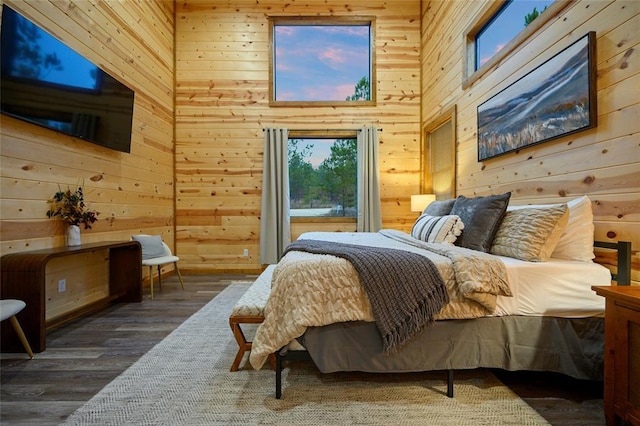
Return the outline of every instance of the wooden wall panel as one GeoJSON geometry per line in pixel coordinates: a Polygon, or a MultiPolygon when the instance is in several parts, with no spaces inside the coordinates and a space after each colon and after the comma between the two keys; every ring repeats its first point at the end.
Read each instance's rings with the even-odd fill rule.
{"type": "Polygon", "coordinates": [[[82,184],[85,188],[85,199],[91,208],[101,213],[92,230],[82,230],[82,241],[128,240],[133,233],[161,233],[173,248],[174,212],[174,110],[174,2],[170,0],[144,1],[101,1],[43,0],[37,1],[3,0],[6,4],[29,18],[135,91],[132,143],[130,154],[113,151],[72,137],[62,135],[3,115],[1,133],[0,212],[1,254],[64,245],[64,227],[57,221],[46,218],[47,201],[57,190],[82,184]]]}
{"type": "MultiPolygon", "coordinates": [[[[379,0],[365,1],[310,0],[302,2],[257,1],[251,0],[227,1],[200,0],[179,2],[176,7],[176,237],[183,270],[203,272],[212,270],[229,271],[259,270],[259,245],[263,149],[262,127],[283,126],[291,129],[322,128],[349,129],[371,124],[383,129],[380,136],[382,210],[384,226],[405,229],[415,219],[409,211],[409,196],[419,189],[420,91],[420,2],[408,0],[386,1],[379,0]],[[317,107],[268,107],[269,52],[268,15],[333,15],[348,16],[363,15],[376,16],[377,106],[337,108],[317,107]],[[243,257],[244,248],[249,250],[250,258],[243,257]]],[[[293,227],[294,237],[307,230],[350,230],[354,224],[295,223],[293,227]]]]}
{"type": "Polygon", "coordinates": [[[608,241],[631,240],[634,248],[633,279],[640,282],[640,123],[640,34],[637,29],[640,24],[640,1],[576,1],[528,39],[490,71],[466,89],[462,90],[463,31],[475,21],[491,0],[472,2],[452,2],[435,0],[422,2],[422,28],[421,35],[422,60],[421,122],[424,126],[453,104],[457,104],[457,193],[469,196],[494,194],[511,190],[513,204],[551,203],[564,201],[585,194],[592,200],[595,219],[595,238],[608,241]],[[481,162],[477,162],[477,106],[524,75],[588,32],[597,31],[597,65],[598,124],[596,128],[481,162]]]}
{"type": "MultiPolygon", "coordinates": [[[[419,190],[421,129],[453,104],[457,104],[457,192],[464,195],[484,195],[510,190],[518,204],[561,201],[586,193],[593,199],[597,239],[631,239],[637,251],[640,246],[640,180],[639,171],[640,83],[640,2],[579,0],[563,11],[469,88],[462,90],[463,32],[491,1],[397,0],[317,0],[293,1],[217,0],[100,2],[3,0],[136,91],[131,154],[123,154],[2,116],[0,155],[0,251],[4,253],[63,245],[63,227],[45,217],[47,199],[59,188],[84,183],[89,204],[102,213],[93,230],[83,231],[83,242],[124,239],[137,232],[161,234],[180,257],[185,272],[259,271],[259,224],[262,177],[262,128],[266,126],[350,128],[371,124],[383,129],[380,138],[383,226],[408,231],[416,217],[409,210],[409,196],[419,190]],[[376,17],[378,106],[359,108],[269,108],[268,103],[268,15],[372,15],[376,17]],[[598,90],[598,128],[479,163],[477,159],[476,107],[590,30],[597,32],[598,90]]],[[[307,230],[350,230],[352,225],[295,223],[294,237],[307,230]]],[[[634,254],[634,280],[640,280],[640,258],[634,254]]]]}

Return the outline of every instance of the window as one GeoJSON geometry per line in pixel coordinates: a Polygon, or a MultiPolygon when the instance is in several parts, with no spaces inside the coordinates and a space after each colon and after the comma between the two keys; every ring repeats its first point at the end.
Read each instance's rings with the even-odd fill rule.
{"type": "Polygon", "coordinates": [[[329,17],[325,18],[311,17],[270,17],[271,52],[270,71],[270,106],[297,105],[337,106],[344,105],[375,105],[375,95],[374,32],[373,18],[329,17]]]}
{"type": "Polygon", "coordinates": [[[465,32],[466,44],[465,54],[463,88],[467,87],[487,72],[494,65],[514,50],[547,22],[561,12],[572,1],[566,0],[494,0],[483,12],[478,20],[465,32]]]}
{"type": "Polygon", "coordinates": [[[475,70],[488,61],[493,55],[497,53],[513,39],[527,26],[549,7],[553,2],[553,0],[508,0],[504,4],[493,17],[481,30],[475,37],[476,52],[475,57],[475,70]]]}
{"type": "Polygon", "coordinates": [[[422,192],[435,194],[438,200],[456,198],[456,106],[454,105],[424,128],[424,147],[422,151],[422,192]]]}
{"type": "Polygon", "coordinates": [[[355,136],[339,139],[327,137],[290,138],[288,149],[290,200],[290,211],[292,217],[330,217],[353,218],[357,217],[357,167],[357,140],[355,136]]]}

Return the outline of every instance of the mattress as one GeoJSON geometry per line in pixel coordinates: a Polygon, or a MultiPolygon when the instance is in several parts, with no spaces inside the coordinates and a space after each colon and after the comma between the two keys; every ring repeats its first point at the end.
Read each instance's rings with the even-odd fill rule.
{"type": "Polygon", "coordinates": [[[591,290],[591,286],[611,286],[611,274],[609,270],[600,264],[591,262],[551,259],[546,262],[528,262],[502,256],[498,256],[506,266],[510,287],[514,296],[510,297],[498,296],[495,316],[513,315],[536,316],[548,316],[568,318],[576,318],[598,316],[604,315],[605,299],[597,295],[591,290]]]}

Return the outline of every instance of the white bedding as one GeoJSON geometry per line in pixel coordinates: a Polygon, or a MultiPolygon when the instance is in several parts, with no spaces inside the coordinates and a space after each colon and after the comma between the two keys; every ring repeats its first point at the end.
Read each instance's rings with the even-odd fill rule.
{"type": "Polygon", "coordinates": [[[603,286],[611,285],[611,274],[609,270],[600,264],[590,262],[555,259],[551,259],[547,262],[528,262],[508,257],[498,256],[506,266],[510,285],[514,297],[498,297],[495,315],[500,316],[507,315],[548,316],[572,318],[600,316],[604,313],[605,299],[597,295],[591,289],[592,285],[603,286]]]}

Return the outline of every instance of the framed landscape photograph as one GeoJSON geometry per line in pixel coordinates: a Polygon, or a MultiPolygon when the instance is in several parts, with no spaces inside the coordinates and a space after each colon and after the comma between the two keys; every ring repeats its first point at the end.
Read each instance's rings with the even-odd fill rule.
{"type": "Polygon", "coordinates": [[[597,114],[596,107],[596,89],[595,32],[590,32],[535,69],[480,105],[477,110],[478,130],[478,162],[570,134],[595,127],[597,114]]]}

